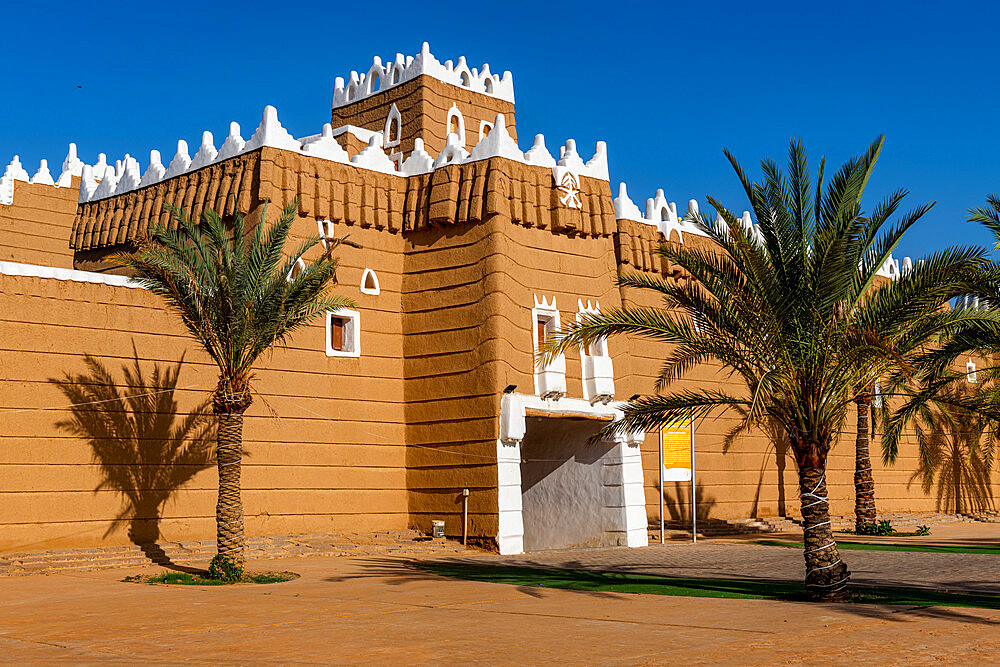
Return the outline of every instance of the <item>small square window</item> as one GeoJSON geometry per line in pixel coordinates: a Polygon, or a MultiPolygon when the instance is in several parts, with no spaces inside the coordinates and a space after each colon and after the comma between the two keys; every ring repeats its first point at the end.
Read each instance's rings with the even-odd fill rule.
{"type": "Polygon", "coordinates": [[[360,313],[349,309],[341,309],[337,311],[328,311],[326,319],[326,356],[360,357],[360,313]]]}

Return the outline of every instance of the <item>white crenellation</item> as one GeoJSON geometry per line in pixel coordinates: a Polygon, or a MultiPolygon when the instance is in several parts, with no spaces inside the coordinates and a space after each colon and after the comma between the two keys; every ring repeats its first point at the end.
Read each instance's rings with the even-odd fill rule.
{"type": "Polygon", "coordinates": [[[407,176],[431,172],[434,168],[434,159],[426,152],[422,138],[415,138],[415,146],[409,157],[403,162],[400,168],[400,172],[407,176]]]}
{"type": "MultiPolygon", "coordinates": [[[[239,124],[231,122],[228,137],[216,152],[211,132],[204,131],[200,148],[192,160],[185,140],[179,140],[176,154],[165,169],[162,164],[159,151],[151,151],[149,166],[141,177],[126,174],[128,164],[133,163],[138,171],[138,163],[128,155],[109,167],[105,153],[99,154],[98,162],[89,169],[90,183],[81,182],[79,202],[86,202],[148,186],[265,146],[277,148],[384,173],[403,175],[426,173],[440,166],[499,157],[537,166],[554,167],[557,163],[546,147],[543,135],[536,135],[532,149],[523,154],[507,130],[505,116],[497,113],[490,132],[478,142],[471,152],[466,151],[460,137],[450,134],[445,148],[435,159],[427,153],[421,139],[416,139],[414,151],[405,159],[398,152],[389,157],[383,148],[385,131],[376,131],[350,126],[334,128],[328,123],[324,124],[320,133],[296,139],[280,124],[276,109],[270,105],[263,110],[261,122],[248,142],[242,139],[239,124]],[[335,138],[346,131],[367,142],[368,146],[352,159],[335,138]],[[97,185],[109,177],[113,183],[102,188],[97,185]]],[[[585,163],[577,152],[575,140],[569,139],[560,151],[560,165],[570,165],[578,175],[607,180],[606,143],[597,142],[595,154],[585,163]]],[[[59,185],[67,185],[78,165],[82,177],[84,165],[76,158],[76,146],[72,144],[59,185]]],[[[19,169],[28,180],[16,157],[7,173],[19,169]]]]}
{"type": "Polygon", "coordinates": [[[350,161],[347,152],[335,138],[330,123],[324,123],[320,134],[307,137],[302,140],[301,150],[304,154],[346,164],[350,161]]]}
{"type": "Polygon", "coordinates": [[[188,152],[188,146],[186,140],[178,140],[177,145],[177,150],[174,157],[169,164],[163,178],[166,179],[186,173],[189,169],[191,162],[188,152]]]}
{"type": "Polygon", "coordinates": [[[459,138],[455,133],[448,134],[445,147],[434,161],[433,166],[434,169],[450,164],[459,164],[465,162],[470,154],[463,148],[459,138]]]}
{"type": "Polygon", "coordinates": [[[97,181],[95,175],[94,167],[90,165],[85,165],[82,171],[80,186],[79,203],[85,203],[93,199],[97,189],[97,181]]]}
{"type": "Polygon", "coordinates": [[[375,56],[366,73],[362,74],[352,71],[347,81],[341,77],[336,77],[332,106],[336,108],[354,102],[403,83],[422,75],[428,75],[440,81],[514,103],[513,78],[509,71],[504,72],[502,77],[491,72],[488,64],[484,64],[479,71],[468,66],[464,56],[460,57],[455,65],[449,60],[442,65],[430,51],[428,43],[424,41],[420,53],[413,57],[405,57],[397,53],[391,61],[383,66],[381,57],[375,56]]]}
{"type": "MultiPolygon", "coordinates": [[[[54,178],[49,168],[47,159],[41,159],[39,168],[33,176],[29,177],[18,155],[8,164],[0,178],[0,204],[9,205],[13,204],[14,186],[14,181],[18,180],[37,185],[46,185],[56,187],[67,187],[71,185],[73,176],[82,176],[85,164],[77,157],[77,148],[75,143],[69,143],[67,155],[62,162],[62,170],[58,178],[54,178]]],[[[101,165],[102,173],[107,169],[106,160],[102,157],[101,165]]],[[[93,188],[96,189],[96,181],[93,188]]]]}
{"type": "Polygon", "coordinates": [[[7,167],[4,175],[13,179],[25,182],[30,182],[30,178],[27,171],[23,167],[20,161],[19,155],[15,155],[7,167]]]}
{"type": "Polygon", "coordinates": [[[360,152],[351,159],[351,164],[375,171],[391,174],[396,174],[396,165],[386,154],[382,148],[381,143],[381,135],[377,134],[372,136],[366,148],[360,152]]]}
{"type": "Polygon", "coordinates": [[[96,189],[90,199],[96,200],[109,197],[115,194],[117,183],[117,179],[113,170],[109,168],[105,170],[104,176],[98,184],[96,189]]]}
{"type": "Polygon", "coordinates": [[[201,144],[189,167],[189,171],[193,171],[200,168],[210,165],[215,162],[218,155],[218,152],[215,147],[212,133],[204,130],[201,144]]]}
{"type": "Polygon", "coordinates": [[[585,171],[586,165],[576,151],[576,143],[574,139],[568,139],[565,143],[560,152],[560,157],[556,163],[559,166],[564,167],[578,173],[585,171]]]}
{"type": "Polygon", "coordinates": [[[141,172],[137,160],[126,154],[123,166],[123,173],[121,179],[116,183],[115,194],[119,194],[133,190],[140,186],[141,178],[141,172]]]}
{"type": "Polygon", "coordinates": [[[295,151],[300,151],[301,143],[295,139],[279,122],[276,108],[268,104],[263,111],[261,123],[247,142],[244,148],[245,153],[265,146],[295,151]]]}
{"type": "Polygon", "coordinates": [[[43,184],[52,186],[56,185],[48,168],[47,161],[45,158],[40,161],[40,166],[38,170],[31,179],[30,182],[34,184],[43,184]]]}
{"type": "Polygon", "coordinates": [[[166,171],[162,164],[161,159],[160,152],[154,149],[150,151],[150,163],[142,177],[139,186],[143,187],[160,182],[164,177],[166,171]]]}
{"type": "Polygon", "coordinates": [[[14,185],[14,179],[11,177],[6,175],[0,176],[0,205],[13,205],[14,185]]]}
{"type": "Polygon", "coordinates": [[[113,168],[108,165],[106,154],[102,153],[98,153],[98,162],[93,167],[94,174],[93,175],[95,179],[100,180],[104,178],[106,173],[113,168]]]}
{"type": "Polygon", "coordinates": [[[246,143],[241,136],[241,132],[240,125],[235,122],[231,122],[228,136],[219,150],[216,157],[217,162],[236,156],[244,152],[246,143]]]}
{"type": "Polygon", "coordinates": [[[505,126],[505,115],[501,113],[496,115],[492,130],[478,142],[469,155],[469,161],[474,161],[491,157],[502,157],[524,163],[525,156],[519,149],[517,143],[511,137],[505,126]]]}
{"type": "Polygon", "coordinates": [[[556,161],[546,147],[543,134],[535,134],[533,147],[524,153],[524,163],[550,168],[556,166],[556,161]]]}
{"type": "Polygon", "coordinates": [[[911,271],[914,266],[910,257],[904,257],[901,261],[893,258],[891,254],[883,263],[876,272],[876,275],[888,278],[893,280],[897,279],[911,271]]]}
{"type": "Polygon", "coordinates": [[[75,143],[68,144],[68,152],[62,164],[60,177],[57,181],[58,187],[66,187],[70,185],[72,176],[81,177],[84,164],[78,157],[77,152],[77,147],[75,143]]]}
{"type": "MultiPolygon", "coordinates": [[[[645,215],[641,212],[639,208],[629,197],[625,183],[620,183],[618,195],[613,201],[616,219],[630,220],[654,226],[663,234],[664,238],[669,239],[672,231],[676,231],[680,242],[683,243],[683,234],[687,233],[702,236],[708,235],[689,216],[678,218],[676,203],[667,201],[663,189],[658,189],[653,198],[647,199],[645,215]]],[[[697,203],[693,199],[689,203],[689,210],[697,211],[697,203]]]]}

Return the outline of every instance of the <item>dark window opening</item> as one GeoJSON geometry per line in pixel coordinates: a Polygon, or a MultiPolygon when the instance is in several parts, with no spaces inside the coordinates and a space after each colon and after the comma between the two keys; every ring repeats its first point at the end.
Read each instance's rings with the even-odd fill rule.
{"type": "Polygon", "coordinates": [[[344,351],[345,327],[347,323],[345,318],[335,317],[331,317],[329,331],[331,349],[337,351],[344,351]]]}

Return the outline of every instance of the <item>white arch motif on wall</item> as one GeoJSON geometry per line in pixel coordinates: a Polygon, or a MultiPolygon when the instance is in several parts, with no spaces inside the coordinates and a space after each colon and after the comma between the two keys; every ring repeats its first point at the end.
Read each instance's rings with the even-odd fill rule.
{"type": "Polygon", "coordinates": [[[402,129],[402,120],[401,115],[395,103],[393,103],[388,114],[384,128],[384,136],[383,147],[391,147],[399,145],[401,139],[402,129]],[[396,131],[394,140],[392,131],[393,121],[396,123],[396,131]]]}
{"type": "Polygon", "coordinates": [[[483,119],[480,124],[479,135],[479,141],[481,141],[492,131],[494,126],[492,122],[489,122],[483,119]]]}
{"type": "Polygon", "coordinates": [[[299,257],[289,271],[286,277],[286,282],[291,282],[306,269],[306,265],[302,257],[299,257]]]}
{"type": "Polygon", "coordinates": [[[465,124],[463,115],[454,103],[449,110],[446,122],[446,136],[453,133],[457,135],[461,146],[466,146],[465,124]],[[455,119],[457,132],[452,132],[452,120],[455,119]]]}
{"type": "Polygon", "coordinates": [[[376,59],[366,75],[365,80],[365,85],[366,95],[370,95],[378,91],[385,85],[383,80],[387,72],[380,64],[380,60],[376,59]]]}
{"type": "Polygon", "coordinates": [[[380,292],[380,287],[377,275],[372,269],[366,267],[361,278],[360,290],[363,294],[374,295],[378,295],[380,292]]]}

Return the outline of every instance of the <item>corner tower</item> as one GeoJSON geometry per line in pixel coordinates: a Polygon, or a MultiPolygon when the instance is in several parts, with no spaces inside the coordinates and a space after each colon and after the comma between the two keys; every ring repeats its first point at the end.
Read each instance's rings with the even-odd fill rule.
{"type": "Polygon", "coordinates": [[[422,139],[426,150],[433,156],[444,150],[448,133],[457,134],[460,143],[468,152],[489,132],[498,113],[504,113],[507,130],[516,141],[515,112],[512,74],[507,70],[500,76],[491,72],[487,63],[480,70],[469,68],[463,55],[455,64],[450,60],[440,63],[430,51],[425,41],[418,55],[404,57],[401,53],[385,66],[377,55],[367,72],[362,74],[352,71],[348,82],[339,76],[336,80],[332,108],[332,127],[337,128],[348,125],[383,134],[383,148],[398,163],[413,151],[416,138],[422,139]]]}

